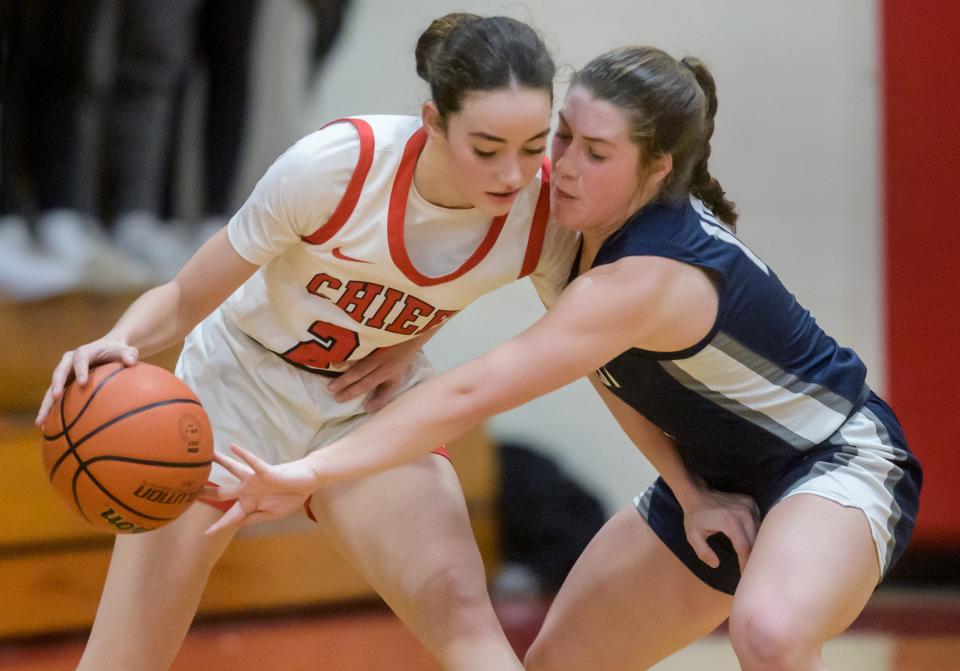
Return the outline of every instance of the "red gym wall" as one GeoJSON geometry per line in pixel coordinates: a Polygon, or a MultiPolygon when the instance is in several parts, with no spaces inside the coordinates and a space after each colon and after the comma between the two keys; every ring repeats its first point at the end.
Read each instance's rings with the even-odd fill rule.
{"type": "Polygon", "coordinates": [[[960,548],[960,320],[960,86],[960,3],[955,0],[928,0],[919,4],[903,0],[881,0],[884,106],[886,307],[888,374],[888,395],[926,472],[916,539],[917,547],[960,548]]]}

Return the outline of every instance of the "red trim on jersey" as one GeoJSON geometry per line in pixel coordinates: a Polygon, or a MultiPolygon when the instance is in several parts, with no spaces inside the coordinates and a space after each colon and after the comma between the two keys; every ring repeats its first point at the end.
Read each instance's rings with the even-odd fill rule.
{"type": "MultiPolygon", "coordinates": [[[[224,512],[227,512],[237,500],[235,499],[224,501],[200,497],[198,501],[218,509],[224,512]]],[[[221,485],[207,480],[206,485],[212,487],[218,487],[221,485]]]]}
{"type": "Polygon", "coordinates": [[[347,122],[354,126],[359,136],[360,148],[358,159],[351,178],[341,199],[328,221],[310,235],[301,237],[302,241],[312,244],[322,244],[332,238],[348,220],[355,208],[361,194],[364,183],[373,161],[375,141],[372,128],[367,122],[360,119],[348,118],[341,118],[326,124],[324,128],[336,123],[347,122]]]}
{"type": "Polygon", "coordinates": [[[534,271],[539,263],[544,241],[550,209],[550,186],[551,166],[549,157],[544,157],[541,170],[541,187],[531,226],[526,253],[519,277],[525,277],[534,271]]]}
{"type": "Polygon", "coordinates": [[[391,192],[388,214],[388,241],[391,257],[396,265],[409,280],[422,287],[440,284],[459,278],[478,264],[492,248],[504,226],[506,215],[496,217],[492,222],[484,238],[476,250],[459,268],[443,276],[429,277],[422,274],[415,268],[407,253],[404,241],[404,224],[407,202],[417,160],[427,140],[426,131],[421,127],[409,139],[404,150],[391,192]]]}

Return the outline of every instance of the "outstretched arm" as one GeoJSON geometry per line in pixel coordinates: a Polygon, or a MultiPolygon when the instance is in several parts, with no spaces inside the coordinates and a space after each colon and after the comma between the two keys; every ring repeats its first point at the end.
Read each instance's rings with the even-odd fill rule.
{"type": "MultiPolygon", "coordinates": [[[[240,503],[221,522],[223,526],[242,520],[246,511],[266,510],[259,497],[278,494],[287,486],[289,494],[300,501],[325,483],[361,477],[415,459],[488,418],[565,385],[593,371],[631,346],[678,349],[693,344],[708,330],[716,310],[716,294],[707,279],[693,289],[687,275],[700,272],[676,261],[651,257],[635,257],[597,268],[571,283],[551,310],[528,330],[477,359],[423,383],[403,395],[346,436],[296,462],[277,467],[251,463],[243,451],[237,452],[248,464],[233,461],[231,471],[241,479],[240,487],[225,487],[204,494],[223,500],[240,496],[240,503]],[[690,317],[706,312],[704,320],[690,317]],[[282,469],[264,477],[271,468],[282,469]]],[[[223,466],[230,462],[218,457],[223,466]]]]}

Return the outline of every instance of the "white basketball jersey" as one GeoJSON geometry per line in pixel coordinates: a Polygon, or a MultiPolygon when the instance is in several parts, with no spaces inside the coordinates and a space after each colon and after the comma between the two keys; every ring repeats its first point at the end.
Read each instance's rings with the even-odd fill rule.
{"type": "Polygon", "coordinates": [[[342,362],[361,358],[378,348],[393,345],[436,327],[483,294],[529,274],[548,305],[564,285],[575,251],[577,235],[549,223],[549,164],[547,159],[537,177],[518,194],[508,215],[491,219],[476,209],[443,209],[424,200],[413,186],[413,170],[427,137],[418,117],[374,116],[339,120],[299,141],[273,164],[228,226],[229,240],[242,257],[262,267],[220,307],[226,321],[294,365],[311,370],[337,370],[342,362]]]}

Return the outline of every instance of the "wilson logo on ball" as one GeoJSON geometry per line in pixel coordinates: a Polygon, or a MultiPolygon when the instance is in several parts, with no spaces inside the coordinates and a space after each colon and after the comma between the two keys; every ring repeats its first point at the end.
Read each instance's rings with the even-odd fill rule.
{"type": "Polygon", "coordinates": [[[134,492],[134,496],[151,502],[172,505],[178,505],[187,502],[192,501],[197,498],[202,490],[200,488],[182,489],[171,489],[143,483],[134,492]]]}
{"type": "Polygon", "coordinates": [[[125,518],[112,508],[108,508],[100,513],[100,517],[123,533],[139,533],[151,530],[151,528],[145,527],[139,527],[134,523],[124,519],[125,518]]]}

